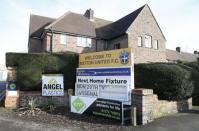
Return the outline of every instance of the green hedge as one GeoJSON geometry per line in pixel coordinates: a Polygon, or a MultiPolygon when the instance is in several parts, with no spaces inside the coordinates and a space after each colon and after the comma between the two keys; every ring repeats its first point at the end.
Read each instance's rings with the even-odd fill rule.
{"type": "Polygon", "coordinates": [[[26,91],[41,90],[41,78],[42,74],[54,74],[59,73],[64,74],[64,83],[65,89],[72,88],[74,88],[77,63],[77,56],[74,54],[62,54],[42,53],[29,54],[21,53],[7,53],[6,56],[6,63],[7,67],[10,66],[15,66],[18,68],[17,81],[17,85],[20,89],[21,90],[26,91]]]}
{"type": "Polygon", "coordinates": [[[159,63],[155,63],[153,64],[139,64],[135,65],[135,86],[138,88],[146,88],[153,89],[155,94],[158,94],[158,98],[160,99],[167,100],[182,100],[191,97],[193,90],[194,87],[192,82],[190,79],[190,71],[181,66],[177,65],[178,64],[159,63]]]}
{"type": "Polygon", "coordinates": [[[193,104],[195,105],[199,105],[199,61],[197,62],[185,63],[185,65],[191,67],[191,73],[192,71],[191,75],[191,79],[192,79],[194,84],[193,99],[193,104]]]}

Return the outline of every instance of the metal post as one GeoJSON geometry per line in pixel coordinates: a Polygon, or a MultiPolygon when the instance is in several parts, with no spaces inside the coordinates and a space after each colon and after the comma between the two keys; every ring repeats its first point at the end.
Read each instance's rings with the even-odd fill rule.
{"type": "Polygon", "coordinates": [[[131,121],[132,125],[132,126],[136,126],[137,125],[136,112],[136,107],[132,107],[131,110],[131,119],[132,123],[131,121]]]}
{"type": "Polygon", "coordinates": [[[71,104],[71,97],[73,94],[73,89],[68,89],[68,94],[67,92],[68,98],[68,109],[70,112],[71,104]]]}
{"type": "Polygon", "coordinates": [[[122,125],[124,125],[124,114],[123,103],[122,104],[122,125]]]}

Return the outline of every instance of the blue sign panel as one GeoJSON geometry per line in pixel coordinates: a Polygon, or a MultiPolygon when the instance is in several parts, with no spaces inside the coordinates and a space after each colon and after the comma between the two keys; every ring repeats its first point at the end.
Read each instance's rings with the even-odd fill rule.
{"type": "Polygon", "coordinates": [[[9,81],[8,84],[7,90],[12,91],[16,91],[17,89],[16,83],[12,81],[9,81]]]}
{"type": "Polygon", "coordinates": [[[131,76],[131,68],[129,67],[125,67],[127,68],[98,68],[90,69],[92,68],[86,69],[77,69],[77,74],[75,75],[80,76],[131,76]]]}

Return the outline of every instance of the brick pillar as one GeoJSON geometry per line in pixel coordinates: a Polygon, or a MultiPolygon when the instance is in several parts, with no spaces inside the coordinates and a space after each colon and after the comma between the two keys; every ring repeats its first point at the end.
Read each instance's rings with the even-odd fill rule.
{"type": "Polygon", "coordinates": [[[71,106],[71,97],[73,94],[73,89],[69,89],[67,90],[68,100],[68,110],[70,110],[71,106]]]}
{"type": "Polygon", "coordinates": [[[132,92],[132,104],[135,108],[136,106],[137,118],[137,123],[142,125],[146,124],[152,121],[153,121],[153,90],[151,89],[134,89],[132,92]]]}
{"type": "Polygon", "coordinates": [[[193,109],[192,104],[192,97],[187,100],[188,102],[188,110],[192,110],[193,109]]]}
{"type": "Polygon", "coordinates": [[[7,67],[8,72],[7,77],[7,84],[6,93],[5,104],[5,108],[15,108],[19,107],[19,92],[18,90],[13,88],[13,90],[8,90],[8,86],[12,84],[13,87],[16,87],[17,75],[17,67],[7,67]]]}

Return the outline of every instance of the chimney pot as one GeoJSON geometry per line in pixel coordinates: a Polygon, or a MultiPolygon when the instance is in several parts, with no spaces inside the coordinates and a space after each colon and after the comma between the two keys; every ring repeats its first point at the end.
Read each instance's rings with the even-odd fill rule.
{"type": "Polygon", "coordinates": [[[94,21],[94,11],[90,8],[91,9],[87,9],[84,15],[86,17],[91,21],[94,21]]]}
{"type": "Polygon", "coordinates": [[[176,51],[180,53],[181,52],[181,48],[180,47],[176,47],[176,51]]]}

